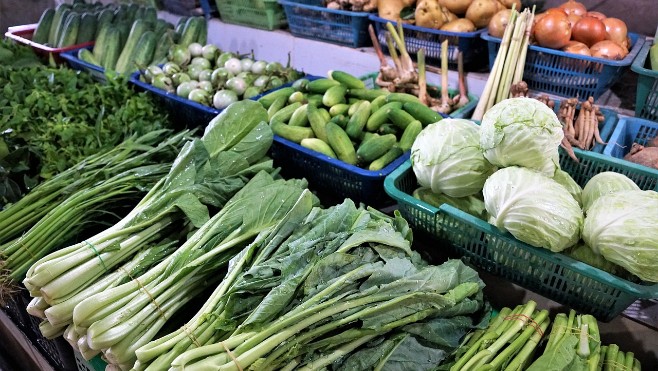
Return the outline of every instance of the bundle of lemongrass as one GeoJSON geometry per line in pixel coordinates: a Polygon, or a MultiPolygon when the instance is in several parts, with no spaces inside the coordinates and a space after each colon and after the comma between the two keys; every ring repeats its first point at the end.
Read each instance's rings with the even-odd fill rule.
{"type": "Polygon", "coordinates": [[[524,68],[534,16],[534,7],[532,11],[526,9],[520,13],[513,8],[508,25],[505,29],[499,50],[482,94],[477,106],[472,116],[473,120],[481,120],[485,112],[497,103],[510,97],[510,86],[519,82],[523,79],[524,68]]]}

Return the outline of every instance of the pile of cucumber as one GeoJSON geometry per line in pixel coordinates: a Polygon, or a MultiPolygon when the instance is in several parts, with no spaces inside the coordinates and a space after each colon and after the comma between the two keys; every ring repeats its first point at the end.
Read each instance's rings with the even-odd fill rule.
{"type": "Polygon", "coordinates": [[[290,86],[271,92],[257,100],[267,109],[271,127],[275,135],[297,143],[304,147],[321,153],[349,164],[373,171],[380,170],[409,150],[423,127],[441,120],[442,116],[420,102],[417,97],[404,93],[391,93],[387,90],[367,89],[363,81],[343,71],[330,71],[327,78],[297,80],[290,86]]]}

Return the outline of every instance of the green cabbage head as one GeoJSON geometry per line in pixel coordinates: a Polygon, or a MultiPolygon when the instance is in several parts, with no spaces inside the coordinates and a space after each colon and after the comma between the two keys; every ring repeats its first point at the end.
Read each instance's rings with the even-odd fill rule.
{"type": "Polygon", "coordinates": [[[608,260],[624,268],[641,279],[650,282],[658,282],[658,193],[654,191],[627,190],[602,195],[590,206],[585,219],[582,236],[584,241],[591,247],[594,252],[601,255],[608,260]]]}
{"type": "Polygon", "coordinates": [[[484,157],[479,146],[479,126],[470,120],[448,118],[427,126],[419,134],[411,147],[411,161],[413,170],[420,185],[431,189],[434,193],[446,195],[452,197],[465,197],[480,192],[486,179],[493,171],[493,167],[484,157]]]}
{"type": "Polygon", "coordinates": [[[600,197],[605,194],[609,194],[625,190],[641,190],[631,179],[620,173],[609,171],[605,172],[602,172],[594,176],[586,183],[582,193],[583,209],[585,213],[587,213],[592,204],[600,197]]]}
{"type": "Polygon", "coordinates": [[[489,222],[501,230],[508,231],[517,239],[533,246],[545,248],[555,252],[559,252],[577,243],[580,238],[580,233],[583,222],[583,213],[578,203],[564,186],[536,171],[521,167],[508,167],[497,171],[487,179],[483,189],[484,200],[486,209],[490,216],[489,222]]]}
{"type": "Polygon", "coordinates": [[[506,99],[498,103],[485,113],[481,122],[480,137],[480,143],[485,157],[489,162],[498,167],[519,166],[525,167],[539,171],[548,177],[552,177],[559,166],[558,148],[564,136],[562,126],[554,112],[544,104],[535,99],[523,97],[506,99]]]}

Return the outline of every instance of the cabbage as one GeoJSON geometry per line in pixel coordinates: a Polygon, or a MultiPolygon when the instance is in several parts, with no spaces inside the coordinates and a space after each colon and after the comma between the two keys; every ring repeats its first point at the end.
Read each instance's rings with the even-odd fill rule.
{"type": "Polygon", "coordinates": [[[493,167],[485,160],[479,146],[479,127],[474,122],[463,119],[452,119],[448,118],[427,126],[418,135],[411,148],[411,157],[412,167],[420,186],[431,188],[434,193],[443,193],[452,197],[463,197],[475,194],[481,191],[486,178],[493,172],[493,167]]]}
{"type": "Polygon", "coordinates": [[[481,194],[470,195],[465,197],[452,197],[442,194],[432,192],[431,189],[424,187],[420,187],[413,192],[412,196],[437,208],[443,204],[447,204],[458,209],[474,216],[480,219],[485,220],[486,211],[481,194]]]}
{"type": "Polygon", "coordinates": [[[537,170],[551,178],[559,167],[558,147],[564,136],[562,126],[554,112],[544,104],[535,99],[524,97],[505,99],[495,105],[484,114],[481,124],[480,135],[480,145],[487,160],[494,165],[499,167],[520,166],[537,170]]]}
{"type": "Polygon", "coordinates": [[[602,195],[589,207],[584,223],[582,236],[584,241],[591,247],[594,252],[600,254],[608,260],[624,268],[641,279],[650,282],[658,282],[658,193],[654,191],[626,190],[602,195]]]}
{"type": "Polygon", "coordinates": [[[605,194],[610,194],[618,191],[629,190],[640,190],[640,188],[629,178],[622,174],[610,171],[606,171],[598,174],[594,176],[586,183],[582,193],[583,210],[587,213],[588,210],[595,200],[605,194]]]}
{"type": "Polygon", "coordinates": [[[562,170],[558,169],[552,179],[554,180],[566,188],[568,191],[577,202],[582,208],[582,189],[568,173],[562,170]]]}
{"type": "Polygon", "coordinates": [[[564,251],[564,253],[572,258],[583,262],[587,264],[612,274],[615,275],[620,275],[624,272],[621,267],[607,260],[602,256],[597,254],[587,245],[581,242],[571,248],[564,251]]]}
{"type": "Polygon", "coordinates": [[[497,171],[486,181],[483,190],[484,200],[486,209],[490,216],[489,222],[504,231],[509,231],[515,238],[533,246],[546,248],[555,252],[562,251],[578,242],[583,219],[581,208],[565,187],[553,180],[535,171],[520,167],[509,167],[497,171]]]}

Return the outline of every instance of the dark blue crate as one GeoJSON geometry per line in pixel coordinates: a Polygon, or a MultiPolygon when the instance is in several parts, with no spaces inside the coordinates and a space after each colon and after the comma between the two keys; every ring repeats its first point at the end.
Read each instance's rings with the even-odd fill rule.
{"type": "MultiPolygon", "coordinates": [[[[106,82],[106,78],[105,71],[102,67],[84,61],[78,58],[78,53],[83,48],[68,51],[61,54],[61,58],[65,60],[71,68],[76,70],[88,72],[94,80],[101,82],[106,82]]],[[[92,47],[88,47],[85,49],[91,50],[94,48],[92,47]]]]}
{"type": "Polygon", "coordinates": [[[370,45],[371,43],[368,32],[369,18],[369,13],[329,9],[324,6],[321,0],[277,0],[283,7],[286,15],[290,31],[294,36],[322,41],[356,48],[370,45]]]}
{"type": "MultiPolygon", "coordinates": [[[[648,142],[658,136],[658,123],[645,119],[633,117],[623,117],[619,119],[616,127],[611,136],[603,152],[606,155],[621,159],[629,152],[633,143],[637,143],[641,145],[646,146],[648,142]]],[[[635,164],[627,161],[623,161],[630,165],[639,166],[651,173],[658,175],[658,169],[649,168],[644,166],[635,164]]],[[[655,187],[658,189],[658,185],[655,187]]]]}
{"type": "Polygon", "coordinates": [[[384,181],[387,175],[407,160],[410,156],[409,151],[404,154],[379,171],[372,171],[354,166],[309,149],[278,136],[274,136],[274,140],[269,154],[273,158],[275,166],[280,166],[287,177],[302,178],[307,179],[311,188],[334,195],[351,199],[375,207],[382,207],[393,203],[393,200],[384,192],[384,181]]]}
{"type": "MultiPolygon", "coordinates": [[[[473,70],[485,65],[484,58],[486,47],[485,41],[480,37],[484,29],[464,33],[444,31],[411,25],[407,24],[402,24],[403,29],[405,45],[409,54],[415,56],[420,49],[424,47],[426,61],[432,63],[440,63],[441,45],[443,41],[448,40],[448,62],[450,67],[455,67],[457,64],[458,52],[462,51],[463,61],[464,65],[469,69],[473,70]]],[[[397,27],[397,22],[382,18],[372,13],[369,18],[374,25],[378,40],[381,45],[384,52],[389,53],[385,38],[388,33],[386,27],[386,23],[391,23],[397,27]]]]}
{"type": "MultiPolygon", "coordinates": [[[[619,80],[626,69],[630,66],[644,44],[644,39],[633,33],[628,33],[631,39],[632,47],[627,56],[622,60],[618,61],[572,54],[557,50],[533,45],[529,46],[525,64],[523,79],[533,91],[545,92],[564,97],[577,97],[582,100],[591,96],[597,99],[619,80]]],[[[480,36],[487,41],[489,56],[489,67],[492,68],[501,43],[501,39],[490,36],[486,31],[480,36]]]]}

